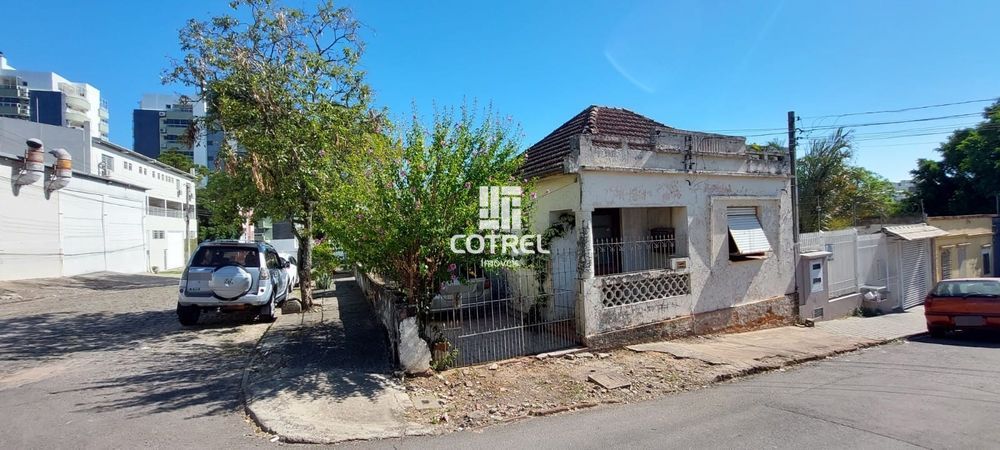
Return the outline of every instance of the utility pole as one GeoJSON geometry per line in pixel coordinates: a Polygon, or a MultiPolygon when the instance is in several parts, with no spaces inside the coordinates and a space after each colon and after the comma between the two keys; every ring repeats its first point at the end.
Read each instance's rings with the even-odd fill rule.
{"type": "Polygon", "coordinates": [[[190,229],[191,201],[192,196],[190,183],[185,183],[185,206],[184,210],[185,228],[185,233],[183,241],[184,245],[184,251],[185,265],[190,261],[190,229]]]}
{"type": "Polygon", "coordinates": [[[788,142],[791,178],[790,182],[791,190],[792,217],[793,227],[793,245],[794,251],[798,252],[799,236],[799,203],[796,164],[797,163],[796,146],[796,116],[794,111],[789,111],[787,115],[788,131],[788,142]]]}

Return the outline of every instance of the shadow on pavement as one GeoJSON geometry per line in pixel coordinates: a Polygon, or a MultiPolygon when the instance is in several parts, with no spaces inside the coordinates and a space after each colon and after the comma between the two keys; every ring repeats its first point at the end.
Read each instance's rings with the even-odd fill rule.
{"type": "Polygon", "coordinates": [[[385,337],[374,318],[371,308],[353,279],[339,278],[334,289],[315,293],[315,299],[325,299],[322,309],[305,313],[303,323],[295,322],[272,328],[265,339],[265,346],[259,365],[265,368],[263,372],[253,374],[254,397],[259,399],[292,394],[306,398],[326,397],[335,400],[361,396],[371,399],[382,393],[389,380],[387,375],[391,370],[388,347],[385,337]],[[277,368],[277,373],[271,373],[271,368],[277,368]]]}
{"type": "Polygon", "coordinates": [[[81,387],[52,392],[52,394],[86,393],[86,400],[77,403],[80,411],[102,412],[132,408],[127,414],[140,416],[154,412],[172,411],[192,407],[191,416],[209,415],[221,411],[231,411],[240,407],[239,387],[242,370],[256,342],[252,333],[240,336],[253,317],[242,315],[210,315],[205,318],[206,324],[195,327],[183,327],[178,323],[174,309],[130,312],[56,312],[0,318],[0,361],[9,361],[8,369],[16,370],[75,355],[91,354],[100,359],[80,358],[79,363],[99,365],[99,378],[85,382],[81,387]]]}
{"type": "Polygon", "coordinates": [[[994,348],[1000,348],[1000,330],[984,330],[960,330],[949,333],[944,337],[940,338],[935,338],[925,334],[914,336],[907,340],[915,342],[943,345],[969,347],[994,348]]]}

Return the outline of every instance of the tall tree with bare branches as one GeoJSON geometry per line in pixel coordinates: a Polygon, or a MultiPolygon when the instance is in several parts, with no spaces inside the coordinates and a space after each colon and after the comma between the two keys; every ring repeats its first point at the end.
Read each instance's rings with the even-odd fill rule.
{"type": "Polygon", "coordinates": [[[360,25],[349,9],[337,7],[327,0],[308,10],[279,5],[271,0],[237,0],[229,3],[233,12],[203,21],[191,19],[179,34],[183,57],[173,61],[164,82],[178,82],[198,88],[209,107],[204,126],[223,130],[227,140],[220,156],[242,207],[253,210],[255,215],[291,220],[300,246],[299,264],[303,306],[312,305],[312,251],[318,209],[333,185],[342,179],[344,155],[362,146],[381,121],[368,107],[370,91],[358,66],[364,45],[358,34],[360,25]]]}

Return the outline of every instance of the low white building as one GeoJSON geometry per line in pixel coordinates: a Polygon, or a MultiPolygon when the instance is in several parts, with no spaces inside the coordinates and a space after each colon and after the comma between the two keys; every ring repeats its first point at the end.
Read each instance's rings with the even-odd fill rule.
{"type": "Polygon", "coordinates": [[[185,262],[185,241],[195,242],[197,226],[195,215],[194,176],[88,134],[83,130],[41,124],[0,117],[0,179],[5,187],[0,192],[0,263],[0,279],[17,279],[75,275],[103,271],[132,273],[149,271],[155,266],[159,269],[181,268],[185,262]],[[73,179],[62,189],[48,189],[55,161],[52,156],[45,155],[44,178],[19,186],[15,181],[25,169],[26,139],[39,138],[47,151],[63,147],[72,157],[73,179]]]}
{"type": "Polygon", "coordinates": [[[551,243],[555,249],[568,245],[576,249],[576,283],[562,289],[574,289],[576,326],[580,339],[591,346],[788,322],[795,320],[795,254],[793,245],[791,188],[787,152],[767,153],[747,150],[744,138],[679,130],[624,109],[592,106],[578,114],[527,150],[522,175],[535,180],[531,232],[541,234],[568,217],[573,225],[564,237],[551,243]]]}

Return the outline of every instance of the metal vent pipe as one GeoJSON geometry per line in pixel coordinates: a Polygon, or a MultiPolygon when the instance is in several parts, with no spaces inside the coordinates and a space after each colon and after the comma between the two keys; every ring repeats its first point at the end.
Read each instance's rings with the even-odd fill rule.
{"type": "Polygon", "coordinates": [[[62,148],[57,148],[48,152],[56,158],[56,162],[53,169],[53,174],[47,187],[47,190],[52,191],[61,189],[68,185],[72,178],[72,157],[69,152],[62,148]]]}
{"type": "Polygon", "coordinates": [[[34,183],[43,177],[44,173],[44,146],[41,140],[33,138],[26,141],[27,146],[24,157],[24,166],[14,178],[14,184],[20,186],[29,185],[34,183]]]}

